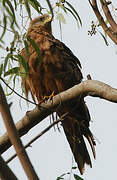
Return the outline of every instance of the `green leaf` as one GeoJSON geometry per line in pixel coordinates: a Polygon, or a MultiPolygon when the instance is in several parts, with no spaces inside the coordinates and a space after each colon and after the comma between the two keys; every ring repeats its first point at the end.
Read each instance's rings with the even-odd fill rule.
{"type": "Polygon", "coordinates": [[[81,26],[82,26],[82,22],[80,17],[75,9],[69,2],[65,1],[66,3],[71,9],[74,13],[71,14],[77,15],[76,16],[79,21],[81,26]]]}
{"type": "Polygon", "coordinates": [[[13,56],[17,58],[19,63],[21,64],[19,65],[22,65],[25,70],[25,72],[28,72],[28,66],[27,62],[23,56],[19,54],[17,55],[15,55],[13,56]]]}
{"type": "Polygon", "coordinates": [[[71,168],[73,169],[77,169],[77,167],[75,166],[73,167],[71,168]]]}
{"type": "Polygon", "coordinates": [[[11,2],[8,0],[4,0],[3,3],[3,5],[10,17],[7,17],[10,19],[11,23],[11,27],[13,27],[14,23],[15,23],[18,28],[18,26],[16,21],[15,14],[14,7],[13,7],[11,2]]]}
{"type": "Polygon", "coordinates": [[[57,15],[57,19],[61,22],[65,24],[66,22],[64,17],[62,13],[58,13],[57,15]]]}
{"type": "Polygon", "coordinates": [[[109,45],[107,40],[105,36],[99,31],[99,32],[103,38],[105,42],[106,45],[108,46],[109,45]]]}
{"type": "MultiPolygon", "coordinates": [[[[12,94],[13,92],[12,90],[9,94],[8,91],[9,87],[7,85],[6,87],[6,91],[5,95],[8,96],[12,94]]],[[[12,78],[13,78],[14,74],[11,74],[8,80],[7,79],[7,84],[9,84],[10,83],[12,78]]]]}
{"type": "Polygon", "coordinates": [[[15,20],[15,14],[14,9],[10,1],[8,0],[6,0],[6,2],[8,5],[13,15],[13,16],[15,20]]]}
{"type": "Polygon", "coordinates": [[[16,0],[14,0],[15,10],[17,10],[17,5],[16,0]]]}
{"type": "Polygon", "coordinates": [[[49,7],[50,11],[52,15],[52,19],[54,16],[53,9],[49,0],[46,0],[47,3],[49,7]]]}
{"type": "Polygon", "coordinates": [[[19,74],[19,67],[15,67],[11,69],[9,69],[6,73],[5,71],[4,76],[7,76],[13,74],[19,74]]]}
{"type": "Polygon", "coordinates": [[[11,58],[13,55],[10,53],[9,52],[5,58],[4,63],[4,72],[5,72],[9,58],[11,58]]]}
{"type": "Polygon", "coordinates": [[[0,67],[0,77],[1,77],[3,70],[3,64],[1,64],[0,67]]]}
{"type": "Polygon", "coordinates": [[[58,177],[57,178],[56,180],[58,180],[65,179],[63,177],[71,173],[68,173],[70,172],[66,173],[65,173],[58,177]]]}
{"type": "Polygon", "coordinates": [[[64,176],[68,173],[65,173],[60,176],[56,178],[58,179],[55,180],[59,180],[64,179],[63,176],[64,176]]]}
{"type": "Polygon", "coordinates": [[[74,176],[75,180],[85,180],[76,174],[74,174],[74,176]]]}
{"type": "Polygon", "coordinates": [[[6,90],[6,94],[7,92],[6,96],[10,96],[14,91],[15,87],[15,82],[17,75],[16,73],[15,75],[11,75],[8,81],[8,85],[10,83],[12,78],[13,78],[13,86],[11,92],[8,93],[8,89],[9,89],[7,85],[6,90]]]}
{"type": "Polygon", "coordinates": [[[16,73],[15,75],[13,74],[12,73],[7,82],[8,85],[11,81],[13,77],[13,86],[11,90],[11,92],[8,92],[9,87],[7,85],[6,88],[6,96],[10,96],[14,91],[15,87],[15,82],[17,75],[16,73]]]}
{"type": "Polygon", "coordinates": [[[40,50],[38,46],[33,39],[31,39],[28,35],[27,40],[29,40],[29,41],[35,50],[39,59],[39,63],[42,63],[42,58],[40,50]]]}
{"type": "Polygon", "coordinates": [[[68,11],[73,15],[76,20],[77,21],[78,21],[77,17],[75,15],[71,10],[72,9],[70,9],[66,7],[65,7],[67,10],[68,11]]]}
{"type": "Polygon", "coordinates": [[[25,39],[24,42],[26,53],[29,59],[30,55],[28,45],[27,41],[25,39]]]}
{"type": "Polygon", "coordinates": [[[67,13],[66,9],[64,5],[60,5],[59,7],[67,14],[67,13]]]}
{"type": "Polygon", "coordinates": [[[25,2],[25,6],[28,13],[30,20],[31,18],[31,12],[28,2],[28,0],[23,1],[25,2]]]}
{"type": "Polygon", "coordinates": [[[3,22],[4,28],[2,34],[0,38],[0,40],[1,42],[4,35],[5,35],[7,23],[7,18],[5,14],[3,16],[3,22]]]}
{"type": "Polygon", "coordinates": [[[29,2],[31,5],[37,12],[42,14],[41,11],[43,9],[40,4],[37,0],[29,0],[29,2]],[[40,8],[40,9],[39,10],[39,8],[40,8]]]}

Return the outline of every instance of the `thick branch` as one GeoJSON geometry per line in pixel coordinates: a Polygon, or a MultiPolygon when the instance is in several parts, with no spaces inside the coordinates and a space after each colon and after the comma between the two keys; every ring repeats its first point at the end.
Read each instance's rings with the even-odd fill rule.
{"type": "Polygon", "coordinates": [[[7,130],[9,137],[10,140],[12,144],[13,144],[19,159],[25,172],[26,172],[27,176],[29,179],[33,179],[37,180],[39,179],[36,174],[34,169],[26,152],[20,139],[15,126],[10,112],[9,107],[7,103],[6,98],[5,96],[2,88],[0,84],[0,111],[2,115],[3,120],[7,130]]]}
{"type": "Polygon", "coordinates": [[[116,45],[117,43],[117,36],[112,30],[112,29],[107,26],[102,16],[99,11],[96,0],[88,0],[97,18],[99,22],[99,23],[102,27],[105,32],[106,34],[107,32],[107,34],[112,40],[116,45]]]}
{"type": "MultiPolygon", "coordinates": [[[[93,80],[87,80],[61,93],[55,96],[54,96],[52,100],[48,100],[46,103],[42,103],[41,106],[37,107],[33,110],[27,113],[26,114],[16,125],[16,127],[18,131],[20,136],[24,135],[25,134],[33,127],[40,122],[49,115],[53,112],[57,110],[55,109],[59,106],[61,106],[67,102],[71,101],[71,99],[75,99],[79,96],[81,95],[88,96],[99,97],[106,100],[117,103],[117,90],[106,84],[99,81],[93,80]]],[[[6,132],[0,139],[0,153],[2,153],[8,149],[11,145],[10,141],[9,140],[8,135],[6,132]]]]}
{"type": "Polygon", "coordinates": [[[108,7],[108,5],[106,1],[107,0],[100,0],[102,7],[104,13],[109,23],[110,24],[113,31],[114,32],[116,32],[117,34],[117,25],[114,20],[112,16],[108,7]]]}

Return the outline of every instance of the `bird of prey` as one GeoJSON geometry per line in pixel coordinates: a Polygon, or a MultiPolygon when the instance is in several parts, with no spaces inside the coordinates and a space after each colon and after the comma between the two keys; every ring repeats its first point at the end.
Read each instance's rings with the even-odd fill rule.
{"type": "MultiPolygon", "coordinates": [[[[51,25],[52,19],[49,15],[45,14],[31,21],[27,34],[27,36],[35,42],[39,49],[42,59],[41,63],[40,60],[35,49],[29,41],[28,44],[28,49],[30,56],[28,56],[25,48],[21,51],[21,55],[24,57],[27,62],[29,70],[28,74],[24,80],[23,78],[23,84],[27,95],[29,90],[34,98],[35,96],[39,103],[43,100],[44,96],[50,96],[53,92],[57,94],[70,88],[82,81],[81,64],[77,57],[73,54],[71,50],[62,42],[56,39],[52,34],[51,25]]],[[[63,128],[67,139],[79,169],[80,173],[83,174],[85,164],[92,166],[91,160],[86,146],[84,138],[87,139],[91,147],[95,159],[95,149],[94,147],[95,143],[94,138],[89,128],[90,117],[88,109],[84,101],[84,98],[81,96],[77,98],[58,108],[57,109],[57,114],[59,117],[68,112],[68,115],[64,119],[62,123],[63,128]]]]}

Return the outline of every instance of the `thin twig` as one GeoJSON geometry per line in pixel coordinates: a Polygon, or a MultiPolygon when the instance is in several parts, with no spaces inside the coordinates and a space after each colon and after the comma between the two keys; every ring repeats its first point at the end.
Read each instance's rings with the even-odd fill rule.
{"type": "MultiPolygon", "coordinates": [[[[30,145],[43,135],[48,131],[54,126],[65,119],[63,118],[65,117],[69,114],[67,113],[65,113],[65,114],[61,116],[58,120],[55,121],[46,128],[40,133],[30,141],[24,146],[25,149],[29,147],[30,147],[30,145]]],[[[16,153],[5,162],[8,163],[12,160],[18,155],[16,153]]]]}
{"type": "MultiPolygon", "coordinates": [[[[7,28],[5,29],[8,31],[14,33],[13,31],[7,28]]],[[[0,25],[0,27],[5,28],[3,25],[0,25]]]]}
{"type": "Polygon", "coordinates": [[[2,77],[0,77],[0,78],[5,85],[10,89],[18,96],[28,102],[35,105],[39,105],[37,104],[34,102],[33,102],[22,96],[18,93],[12,88],[8,85],[2,77]]]}

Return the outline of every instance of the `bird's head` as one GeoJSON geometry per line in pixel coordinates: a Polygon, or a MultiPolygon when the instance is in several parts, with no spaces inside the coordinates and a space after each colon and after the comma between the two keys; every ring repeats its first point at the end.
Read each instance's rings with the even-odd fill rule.
{"type": "Polygon", "coordinates": [[[40,16],[31,21],[29,29],[31,28],[36,29],[41,28],[39,29],[44,29],[49,32],[51,32],[51,27],[52,17],[47,14],[40,16]]]}

